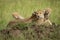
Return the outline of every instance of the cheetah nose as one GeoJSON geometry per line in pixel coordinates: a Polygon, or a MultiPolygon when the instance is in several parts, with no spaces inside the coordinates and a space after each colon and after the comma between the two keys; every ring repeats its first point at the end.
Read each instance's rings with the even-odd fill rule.
{"type": "Polygon", "coordinates": [[[39,16],[36,17],[39,18],[39,16]]]}

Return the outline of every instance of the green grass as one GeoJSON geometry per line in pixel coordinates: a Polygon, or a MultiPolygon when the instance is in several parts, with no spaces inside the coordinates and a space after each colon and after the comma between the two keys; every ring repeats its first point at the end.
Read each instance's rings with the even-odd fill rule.
{"type": "Polygon", "coordinates": [[[12,21],[13,19],[13,18],[11,14],[16,11],[20,13],[20,15],[21,15],[26,18],[30,17],[33,12],[40,9],[44,9],[50,7],[52,9],[52,13],[50,17],[51,21],[56,23],[59,24],[60,24],[60,0],[0,0],[0,24],[1,28],[0,29],[5,27],[11,19],[12,21]]]}

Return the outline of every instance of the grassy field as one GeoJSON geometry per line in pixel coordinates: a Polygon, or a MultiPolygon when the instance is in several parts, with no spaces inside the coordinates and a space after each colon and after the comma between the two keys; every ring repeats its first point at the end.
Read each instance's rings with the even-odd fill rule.
{"type": "Polygon", "coordinates": [[[31,14],[35,11],[40,9],[44,9],[50,7],[52,9],[52,13],[50,17],[51,21],[56,23],[59,24],[60,24],[60,0],[0,0],[0,29],[5,28],[9,21],[12,20],[13,20],[13,18],[11,14],[16,11],[20,13],[20,15],[21,15],[26,18],[30,16],[31,16],[31,14]]]}
{"type": "MultiPolygon", "coordinates": [[[[40,9],[51,8],[52,10],[50,17],[50,19],[51,21],[57,23],[55,24],[60,24],[60,0],[0,0],[0,30],[7,28],[6,27],[9,22],[10,21],[15,19],[12,17],[12,13],[15,12],[19,12],[19,14],[26,18],[30,17],[33,12],[40,9]]],[[[23,38],[22,40],[24,40],[23,38]]]]}

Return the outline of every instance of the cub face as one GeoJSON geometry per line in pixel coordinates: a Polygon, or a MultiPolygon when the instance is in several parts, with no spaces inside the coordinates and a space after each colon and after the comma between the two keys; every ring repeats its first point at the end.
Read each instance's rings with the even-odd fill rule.
{"type": "Polygon", "coordinates": [[[48,8],[44,10],[44,19],[45,23],[50,23],[48,24],[52,25],[52,23],[49,19],[50,13],[51,15],[51,10],[52,9],[48,8]]]}
{"type": "Polygon", "coordinates": [[[44,20],[44,12],[42,10],[38,10],[36,11],[31,15],[34,17],[33,20],[34,21],[36,25],[40,25],[43,24],[44,20]]]}
{"type": "Polygon", "coordinates": [[[35,19],[36,17],[39,21],[39,19],[43,19],[44,18],[44,14],[43,11],[39,10],[35,12],[31,15],[35,15],[35,19]]]}

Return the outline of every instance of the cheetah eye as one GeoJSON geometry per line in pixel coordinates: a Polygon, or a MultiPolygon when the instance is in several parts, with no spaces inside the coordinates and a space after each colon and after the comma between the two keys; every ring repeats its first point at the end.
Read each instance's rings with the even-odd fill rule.
{"type": "Polygon", "coordinates": [[[40,14],[41,14],[41,13],[40,12],[40,14]]]}

